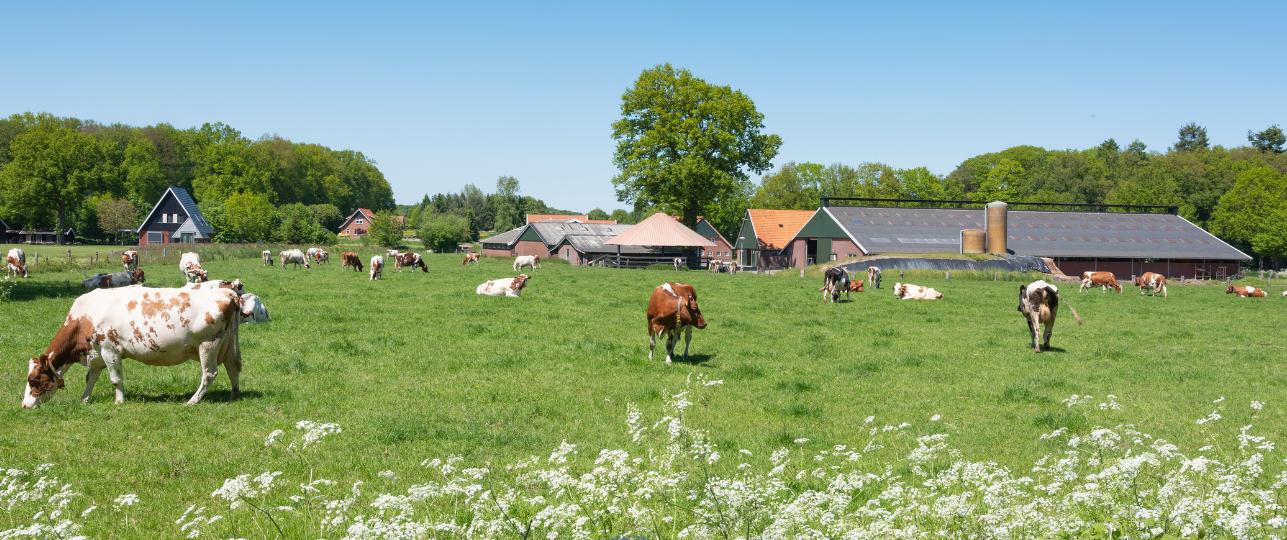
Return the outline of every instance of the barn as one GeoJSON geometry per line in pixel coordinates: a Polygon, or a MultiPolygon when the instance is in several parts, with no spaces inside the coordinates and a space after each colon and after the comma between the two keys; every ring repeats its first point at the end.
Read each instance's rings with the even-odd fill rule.
{"type": "MultiPolygon", "coordinates": [[[[538,256],[544,258],[555,256],[566,259],[573,264],[582,264],[587,257],[596,256],[594,237],[603,237],[602,240],[607,240],[629,229],[633,225],[610,223],[587,223],[574,219],[570,220],[545,220],[533,222],[482,240],[483,254],[489,256],[511,257],[516,256],[538,256]],[[563,242],[568,235],[587,237],[575,241],[563,242]]],[[[612,253],[617,252],[614,246],[612,253]]]]}
{"type": "Polygon", "coordinates": [[[168,187],[137,230],[140,245],[163,243],[209,243],[215,232],[186,190],[179,187],[168,187]]]}
{"type": "MultiPolygon", "coordinates": [[[[733,259],[733,247],[721,233],[707,220],[702,216],[696,217],[696,225],[695,230],[697,233],[716,245],[713,247],[705,247],[700,250],[700,257],[704,260],[726,262],[731,262],[733,259]]],[[[673,216],[677,221],[682,219],[682,216],[673,216]]]]}
{"type": "Polygon", "coordinates": [[[771,268],[798,265],[791,263],[797,254],[791,248],[790,243],[800,230],[814,215],[817,211],[748,209],[745,214],[737,238],[731,247],[736,250],[738,263],[743,266],[771,268]]]}
{"type": "Polygon", "coordinates": [[[1049,259],[1065,274],[1075,276],[1086,270],[1110,271],[1123,278],[1153,271],[1171,277],[1221,279],[1238,274],[1250,257],[1178,215],[1178,208],[1153,206],[1010,203],[990,203],[988,211],[975,201],[922,201],[824,198],[821,207],[790,241],[784,252],[791,254],[791,266],[802,266],[810,260],[821,261],[842,259],[850,255],[961,253],[963,230],[1005,231],[1000,238],[990,236],[989,243],[1000,240],[1008,254],[1033,256],[1049,259]],[[933,208],[926,203],[947,203],[975,208],[933,208]],[[901,206],[878,206],[870,203],[895,203],[901,206]],[[1012,209],[1025,206],[1038,208],[1031,210],[1012,209]],[[997,212],[988,224],[989,211],[997,212]]]}

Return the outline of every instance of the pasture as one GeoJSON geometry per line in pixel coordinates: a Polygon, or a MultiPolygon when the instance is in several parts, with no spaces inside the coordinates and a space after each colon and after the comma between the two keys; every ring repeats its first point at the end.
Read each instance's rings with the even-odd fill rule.
{"type": "MultiPolygon", "coordinates": [[[[107,508],[119,494],[137,493],[139,501],[123,518],[100,509],[101,519],[87,518],[82,533],[94,538],[174,538],[181,534],[174,522],[192,505],[216,505],[209,494],[237,475],[283,470],[290,478],[328,477],[343,487],[362,480],[368,490],[399,492],[433,473],[420,465],[428,458],[462,455],[464,466],[502,467],[530,456],[546,456],[563,441],[579,445],[584,456],[631,445],[625,422],[629,402],[652,414],[693,376],[724,383],[704,389],[685,418],[726,455],[749,449],[750,462],[769,469],[769,455],[781,446],[818,451],[867,442],[868,416],[878,425],[909,423],[912,434],[946,433],[964,457],[1021,470],[1063,444],[1038,438],[1060,426],[1082,434],[1095,426],[1129,423],[1152,435],[1196,447],[1231,438],[1239,426],[1254,423],[1260,433],[1287,433],[1287,371],[1283,365],[1287,303],[1276,286],[1265,299],[1234,298],[1221,286],[1171,286],[1169,298],[1077,291],[1077,284],[1059,284],[1061,293],[1086,320],[1081,327],[1061,308],[1049,353],[1033,354],[1024,320],[1016,310],[1018,281],[945,280],[939,272],[910,272],[906,281],[935,288],[947,296],[941,301],[900,301],[891,294],[898,272],[886,272],[883,289],[851,294],[852,303],[825,304],[818,274],[761,275],[571,267],[559,261],[543,261],[519,299],[477,296],[474,287],[489,279],[514,276],[509,259],[484,258],[480,267],[461,265],[459,255],[425,255],[429,273],[396,272],[390,262],[377,283],[364,273],[344,272],[334,251],[331,263],[304,270],[268,268],[255,258],[202,261],[212,279],[239,279],[265,302],[273,321],[241,328],[242,400],[229,403],[229,384],[222,371],[201,405],[182,406],[198,385],[199,367],[154,368],[125,361],[126,404],[114,405],[107,377],[100,379],[90,404],[79,403],[86,369],[75,365],[66,378],[67,388],[35,412],[19,408],[29,358],[43,352],[79,290],[80,272],[33,273],[0,308],[0,382],[3,467],[30,470],[46,462],[89,503],[107,508]],[[663,345],[649,362],[643,312],[652,289],[667,280],[694,284],[708,329],[694,331],[690,359],[665,366],[663,345]],[[265,445],[265,436],[303,420],[338,423],[344,430],[303,453],[265,445]],[[1123,411],[1073,410],[1060,401],[1072,395],[1115,396],[1123,411]],[[1195,422],[1219,408],[1224,418],[1219,428],[1195,422]],[[394,470],[397,481],[379,475],[394,470]]],[[[178,265],[143,261],[149,288],[183,284],[178,265]]],[[[714,474],[735,472],[732,459],[714,463],[714,474]]]]}

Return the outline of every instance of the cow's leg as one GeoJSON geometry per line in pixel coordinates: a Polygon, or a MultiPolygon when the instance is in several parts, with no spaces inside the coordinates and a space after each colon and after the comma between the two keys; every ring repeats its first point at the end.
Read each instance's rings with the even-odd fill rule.
{"type": "Polygon", "coordinates": [[[1079,288],[1079,292],[1084,292],[1087,286],[1087,284],[1085,280],[1083,280],[1079,288]]]}
{"type": "Polygon", "coordinates": [[[666,347],[667,351],[666,362],[668,364],[672,363],[672,359],[674,352],[674,347],[678,341],[680,332],[678,328],[667,330],[667,340],[666,347]]]}
{"type": "Polygon", "coordinates": [[[693,326],[685,326],[684,330],[685,334],[684,339],[685,337],[684,361],[686,362],[688,358],[689,348],[692,332],[693,326]]]}
{"type": "Polygon", "coordinates": [[[201,343],[199,347],[199,354],[202,371],[202,378],[198,388],[186,405],[194,405],[200,402],[218,373],[218,363],[220,350],[226,337],[214,341],[201,343]]]}
{"type": "Polygon", "coordinates": [[[1164,298],[1168,297],[1168,292],[1165,283],[1163,283],[1162,286],[1162,290],[1164,294],[1164,298]]]}
{"type": "Polygon", "coordinates": [[[1026,314],[1025,318],[1028,325],[1031,340],[1030,344],[1035,350],[1035,352],[1040,353],[1041,351],[1037,340],[1040,327],[1037,324],[1036,315],[1030,314],[1026,314]]]}
{"type": "Polygon", "coordinates": [[[109,375],[109,379],[113,386],[115,391],[115,402],[118,404],[124,403],[125,397],[123,387],[123,380],[122,357],[115,351],[104,348],[100,353],[100,357],[109,375]]]}
{"type": "Polygon", "coordinates": [[[91,364],[87,372],[85,388],[81,400],[83,403],[89,403],[92,390],[100,375],[103,369],[102,367],[96,368],[91,364]]]}
{"type": "Polygon", "coordinates": [[[654,330],[653,324],[650,320],[648,323],[649,347],[649,360],[653,360],[653,353],[656,343],[657,334],[654,330]]]}
{"type": "Polygon", "coordinates": [[[239,383],[239,373],[242,367],[239,345],[235,340],[230,340],[233,342],[229,344],[230,353],[223,362],[231,385],[231,393],[230,400],[235,401],[240,399],[239,383]]]}

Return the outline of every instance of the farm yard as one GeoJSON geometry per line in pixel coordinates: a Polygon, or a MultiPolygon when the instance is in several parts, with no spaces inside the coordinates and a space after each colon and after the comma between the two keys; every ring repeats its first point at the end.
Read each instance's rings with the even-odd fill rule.
{"type": "MultiPolygon", "coordinates": [[[[0,384],[12,399],[0,412],[3,467],[56,476],[78,494],[62,513],[91,538],[177,538],[196,530],[207,537],[333,538],[377,512],[370,506],[379,492],[406,496],[409,488],[460,476],[465,468],[488,468],[473,480],[493,494],[515,479],[530,455],[541,458],[527,467],[568,466],[573,476],[593,470],[600,450],[622,449],[644,458],[666,452],[668,427],[699,448],[701,437],[659,420],[666,414],[710,435],[701,466],[683,466],[711,477],[737,477],[740,463],[760,475],[789,460],[784,492],[827,489],[820,462],[861,450],[863,471],[919,483],[959,460],[994,463],[1024,477],[1044,455],[1068,450],[1071,437],[1105,441],[1096,428],[1124,425],[1177,445],[1185,456],[1242,462],[1261,441],[1239,448],[1239,428],[1254,436],[1287,433],[1282,288],[1270,286],[1270,298],[1234,298],[1222,284],[1171,287],[1169,298],[1142,297],[1132,286],[1123,294],[1077,291],[1077,284],[1059,284],[1061,294],[1086,320],[1082,327],[1062,308],[1048,352],[1034,355],[1018,305],[1017,288],[1041,275],[1015,276],[996,282],[965,273],[945,282],[941,272],[909,271],[905,280],[943,292],[942,301],[900,301],[890,292],[898,273],[885,273],[883,288],[850,295],[853,301],[827,305],[818,291],[821,274],[754,275],[574,267],[546,259],[518,298],[479,296],[473,290],[486,280],[513,276],[510,259],[483,257],[480,266],[462,266],[458,255],[427,255],[428,272],[395,271],[390,261],[380,282],[341,268],[335,251],[330,264],[303,270],[264,267],[259,258],[202,259],[211,279],[239,279],[265,302],[273,320],[241,327],[242,400],[229,403],[229,382],[222,372],[201,404],[183,407],[200,380],[196,363],[164,369],[124,362],[126,404],[114,405],[106,377],[99,381],[90,404],[79,403],[86,368],[72,367],[64,389],[36,411],[19,409],[28,359],[43,352],[80,290],[80,271],[32,272],[0,306],[0,384]],[[643,311],[654,287],[669,280],[695,285],[708,328],[694,331],[689,359],[665,365],[663,344],[649,361],[643,311]],[[305,515],[296,485],[329,479],[325,500],[344,500],[359,481],[357,501],[305,515]],[[293,509],[255,511],[271,499],[254,477],[281,470],[273,502],[293,509]],[[925,462],[906,461],[908,453],[940,443],[951,446],[925,462]],[[225,480],[249,474],[231,510],[225,480]],[[338,424],[329,428],[296,429],[297,421],[338,424]],[[330,531],[315,524],[344,515],[330,531]]],[[[587,527],[600,539],[627,533],[670,538],[707,514],[681,497],[661,505],[685,517],[642,531],[605,518],[587,527]]],[[[478,508],[510,508],[463,491],[425,504],[460,524],[477,517],[478,508]]],[[[142,261],[149,288],[182,286],[176,254],[163,263],[142,261]]],[[[1258,486],[1268,490],[1283,467],[1277,452],[1267,452],[1258,486]]],[[[1120,454],[1132,441],[1122,440],[1087,449],[1087,455],[1120,454]]],[[[577,528],[547,516],[525,518],[561,532],[577,528]]],[[[733,528],[762,532],[767,522],[730,518],[733,528]]],[[[33,513],[9,512],[5,528],[25,526],[33,513]]],[[[474,536],[523,537],[514,524],[474,536]]],[[[857,484],[854,508],[881,493],[857,484]]],[[[423,537],[466,537],[464,532],[441,528],[423,537]]],[[[689,530],[688,537],[720,536],[710,527],[689,530]]],[[[1091,524],[1112,520],[1088,513],[1091,524]]],[[[364,262],[376,250],[358,250],[364,262]]]]}

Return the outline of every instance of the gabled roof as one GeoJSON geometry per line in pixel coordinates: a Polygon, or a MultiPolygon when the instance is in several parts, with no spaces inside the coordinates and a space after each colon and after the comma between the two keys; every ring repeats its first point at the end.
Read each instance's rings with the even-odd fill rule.
{"type": "Polygon", "coordinates": [[[194,221],[194,228],[204,234],[213,236],[215,232],[202,213],[195,202],[184,188],[172,186],[166,190],[136,230],[136,232],[152,221],[153,215],[164,201],[167,196],[174,196],[190,220],[194,221]]]}
{"type": "Polygon", "coordinates": [[[760,249],[783,250],[801,229],[817,211],[809,210],[784,210],[748,209],[747,211],[755,231],[760,249]]]}
{"type": "Polygon", "coordinates": [[[529,225],[524,225],[519,227],[487,238],[483,238],[480,242],[484,244],[501,244],[507,246],[513,246],[527,229],[529,225]]]}
{"type": "MultiPolygon", "coordinates": [[[[698,234],[709,237],[710,235],[706,234],[701,231],[703,223],[722,241],[726,244],[731,245],[723,235],[707,220],[702,216],[697,216],[696,220],[697,230],[698,234]]],[[[673,216],[676,221],[682,220],[682,216],[673,216]]]]}
{"type": "Polygon", "coordinates": [[[535,230],[548,247],[552,248],[560,243],[565,236],[580,235],[600,235],[612,237],[631,229],[634,225],[625,224],[581,223],[570,221],[542,221],[529,224],[528,226],[535,230]]]}
{"type": "MultiPolygon", "coordinates": [[[[1247,260],[1251,258],[1178,215],[1150,213],[1009,210],[1007,214],[1007,247],[1016,254],[1043,257],[1074,257],[1247,260]]],[[[825,209],[856,243],[868,253],[955,253],[960,251],[960,230],[968,228],[985,229],[983,209],[952,209],[830,206],[825,209]]]]}
{"type": "Polygon", "coordinates": [[[184,233],[193,233],[195,239],[211,239],[211,236],[197,227],[193,219],[189,218],[176,230],[175,234],[178,235],[184,233]]]}
{"type": "Polygon", "coordinates": [[[532,223],[545,220],[569,220],[574,219],[583,222],[588,222],[588,216],[584,215],[565,215],[543,214],[526,214],[526,223],[532,223]]]}
{"type": "Polygon", "coordinates": [[[580,253],[595,254],[617,253],[620,247],[620,253],[626,254],[641,253],[648,253],[656,250],[641,246],[609,246],[603,244],[615,236],[597,235],[568,235],[554,248],[556,249],[565,244],[570,245],[580,253]]]}

